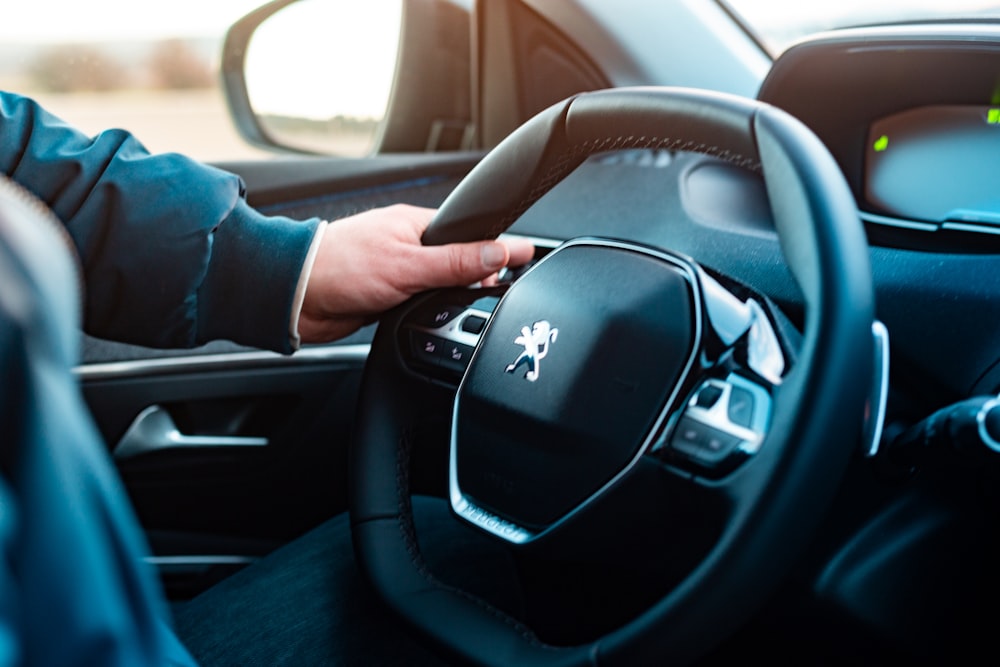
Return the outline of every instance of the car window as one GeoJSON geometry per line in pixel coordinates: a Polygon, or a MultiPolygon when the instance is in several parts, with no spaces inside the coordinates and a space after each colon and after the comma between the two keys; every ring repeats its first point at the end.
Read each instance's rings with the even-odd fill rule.
{"type": "Polygon", "coordinates": [[[203,160],[245,159],[269,154],[249,146],[238,135],[230,119],[219,83],[219,57],[226,28],[240,17],[262,4],[264,0],[172,0],[168,2],[136,2],[132,0],[33,0],[8,8],[0,25],[0,88],[34,97],[47,108],[91,135],[109,127],[123,127],[135,133],[151,151],[179,151],[203,160]]]}
{"type": "Polygon", "coordinates": [[[964,18],[1000,18],[1000,1],[996,0],[868,0],[839,0],[835,2],[804,2],[800,0],[720,0],[747,23],[773,55],[777,55],[793,42],[811,33],[837,28],[894,22],[964,18]]]}

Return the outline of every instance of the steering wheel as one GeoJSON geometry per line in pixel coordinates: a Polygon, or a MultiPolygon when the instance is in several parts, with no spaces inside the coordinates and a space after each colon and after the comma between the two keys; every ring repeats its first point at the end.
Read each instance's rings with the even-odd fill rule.
{"type": "Polygon", "coordinates": [[[684,89],[635,88],[581,94],[543,111],[507,138],[464,179],[440,209],[423,240],[430,244],[493,238],[591,154],[624,148],[656,148],[705,153],[759,173],[764,181],[780,246],[806,306],[802,337],[784,335],[779,315],[760,294],[669,250],[598,238],[574,239],[550,253],[505,289],[444,290],[420,297],[395,310],[380,323],[365,372],[353,451],[351,513],[354,547],[363,571],[385,603],[422,633],[460,659],[484,665],[625,665],[694,660],[747,620],[781,581],[833,494],[857,440],[873,364],[873,290],[866,242],[848,186],[828,151],[804,125],[775,107],[738,97],[684,89]],[[455,514],[516,550],[575,548],[664,531],[656,513],[681,497],[699,509],[698,520],[668,530],[675,547],[690,554],[682,573],[635,614],[583,643],[559,647],[488,603],[439,581],[424,565],[414,532],[409,495],[414,424],[428,415],[413,387],[444,387],[449,397],[448,499],[455,514]]]}

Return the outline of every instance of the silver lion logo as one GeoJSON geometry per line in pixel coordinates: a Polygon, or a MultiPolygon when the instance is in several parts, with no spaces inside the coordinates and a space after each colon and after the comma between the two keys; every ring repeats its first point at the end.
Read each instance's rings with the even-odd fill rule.
{"type": "Polygon", "coordinates": [[[549,322],[543,320],[535,322],[530,329],[526,326],[521,327],[521,333],[513,342],[525,348],[514,361],[506,366],[505,373],[512,373],[523,364],[527,364],[528,368],[524,378],[532,383],[538,379],[540,370],[539,363],[547,355],[550,346],[557,340],[558,328],[552,328],[549,322]]]}

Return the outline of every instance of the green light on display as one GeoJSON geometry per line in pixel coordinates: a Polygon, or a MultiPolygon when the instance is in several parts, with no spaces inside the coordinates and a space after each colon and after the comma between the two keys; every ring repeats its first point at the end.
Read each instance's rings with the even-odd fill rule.
{"type": "Polygon", "coordinates": [[[1000,124],[1000,108],[994,108],[988,110],[987,120],[988,124],[1000,124]]]}
{"type": "MultiPolygon", "coordinates": [[[[873,147],[876,152],[882,152],[886,150],[889,143],[889,139],[886,135],[882,135],[875,141],[873,147]]],[[[1000,116],[997,117],[1000,119],[1000,116]]]]}

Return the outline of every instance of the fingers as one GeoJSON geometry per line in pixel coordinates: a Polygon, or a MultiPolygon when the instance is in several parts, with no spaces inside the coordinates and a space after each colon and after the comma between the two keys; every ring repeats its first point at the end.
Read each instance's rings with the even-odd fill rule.
{"type": "Polygon", "coordinates": [[[530,262],[534,255],[535,251],[535,246],[530,240],[522,238],[501,236],[499,240],[507,246],[509,254],[508,266],[515,267],[522,266],[530,262]]]}
{"type": "Polygon", "coordinates": [[[495,274],[505,266],[520,266],[530,261],[535,249],[530,242],[518,238],[424,247],[419,239],[435,214],[435,210],[403,205],[396,205],[382,209],[376,209],[336,221],[326,227],[309,274],[298,324],[304,342],[318,342],[345,335],[379,313],[396,305],[416,293],[434,288],[495,283],[495,274]]]}
{"type": "MultiPolygon", "coordinates": [[[[517,237],[508,237],[502,236],[497,240],[507,246],[508,254],[508,258],[506,264],[507,267],[520,267],[529,263],[533,258],[535,251],[535,246],[531,241],[517,237]]],[[[480,284],[485,287],[490,287],[499,284],[499,273],[494,273],[481,281],[480,284]]]]}
{"type": "MultiPolygon", "coordinates": [[[[517,267],[525,265],[533,258],[535,250],[534,244],[529,240],[517,237],[502,236],[495,242],[485,241],[481,243],[459,244],[450,244],[442,247],[449,249],[449,275],[460,282],[452,282],[446,281],[443,285],[438,282],[428,287],[436,287],[475,282],[486,279],[491,274],[506,266],[517,267]],[[479,246],[480,266],[476,266],[473,255],[475,251],[465,248],[457,246],[479,246]],[[472,280],[465,281],[471,276],[472,280]]],[[[405,205],[395,205],[390,208],[395,215],[405,216],[410,222],[418,235],[422,235],[436,214],[436,210],[405,205]]]]}
{"type": "MultiPolygon", "coordinates": [[[[500,251],[495,244],[484,245],[481,250],[484,270],[498,270],[506,266],[518,267],[530,262],[534,255],[535,249],[534,244],[529,240],[514,236],[502,235],[496,240],[508,249],[502,260],[500,251]]],[[[414,225],[417,233],[421,236],[437,213],[435,209],[417,207],[403,204],[398,204],[388,208],[395,214],[404,216],[414,225]]]]}
{"type": "Polygon", "coordinates": [[[429,271],[434,277],[434,287],[464,285],[481,281],[507,264],[509,254],[505,245],[494,241],[450,244],[429,250],[439,250],[445,257],[441,264],[434,266],[428,266],[429,271]]]}
{"type": "Polygon", "coordinates": [[[428,260],[417,263],[418,274],[414,276],[421,289],[471,284],[481,282],[488,285],[491,277],[499,270],[506,266],[520,266],[529,262],[534,254],[534,245],[525,239],[505,238],[498,241],[488,241],[469,243],[460,243],[438,246],[424,247],[423,252],[428,260]]]}
{"type": "Polygon", "coordinates": [[[504,244],[499,242],[486,242],[480,245],[480,270],[487,271],[491,273],[496,271],[507,265],[509,260],[510,255],[508,247],[504,244]]]}

